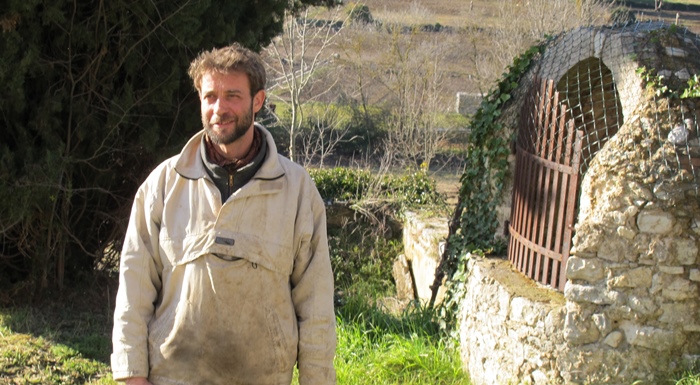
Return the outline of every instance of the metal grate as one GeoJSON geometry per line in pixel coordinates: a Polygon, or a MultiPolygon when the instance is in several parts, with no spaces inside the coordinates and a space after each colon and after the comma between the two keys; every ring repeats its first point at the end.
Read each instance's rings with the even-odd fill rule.
{"type": "Polygon", "coordinates": [[[554,81],[535,81],[540,87],[534,87],[525,105],[519,129],[516,150],[516,167],[510,225],[510,237],[508,253],[511,263],[520,271],[529,277],[546,285],[562,290],[566,281],[565,265],[569,255],[575,217],[581,154],[584,131],[574,129],[575,122],[569,109],[560,102],[560,93],[554,90],[554,81]]]}
{"type": "Polygon", "coordinates": [[[615,172],[631,172],[643,178],[645,186],[659,199],[674,199],[688,192],[700,196],[700,129],[697,115],[700,110],[700,50],[700,38],[684,29],[659,23],[642,23],[613,27],[589,27],[561,35],[550,42],[532,72],[546,81],[534,80],[531,92],[522,106],[516,141],[516,164],[510,222],[509,259],[517,269],[537,281],[561,290],[566,280],[565,271],[576,221],[580,180],[590,169],[600,151],[610,145],[614,146],[600,158],[600,168],[615,167],[615,172]]]}

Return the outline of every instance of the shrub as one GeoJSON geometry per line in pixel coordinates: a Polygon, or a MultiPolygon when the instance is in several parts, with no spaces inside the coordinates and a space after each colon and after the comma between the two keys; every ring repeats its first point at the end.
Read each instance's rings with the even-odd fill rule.
{"type": "Polygon", "coordinates": [[[443,197],[438,193],[436,183],[424,170],[399,175],[387,174],[373,177],[368,170],[363,170],[337,167],[328,169],[316,169],[310,170],[310,174],[323,198],[328,201],[338,200],[355,202],[369,199],[387,201],[391,203],[400,210],[404,208],[412,208],[427,205],[440,205],[443,201],[443,197]]]}
{"type": "Polygon", "coordinates": [[[349,20],[354,23],[370,24],[374,22],[371,12],[368,6],[363,4],[349,3],[348,8],[349,20]]]}

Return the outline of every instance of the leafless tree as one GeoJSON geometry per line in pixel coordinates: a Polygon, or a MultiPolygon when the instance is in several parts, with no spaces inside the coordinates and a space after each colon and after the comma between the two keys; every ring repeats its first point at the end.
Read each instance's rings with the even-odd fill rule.
{"type": "Polygon", "coordinates": [[[407,34],[397,32],[392,33],[392,39],[387,48],[387,54],[383,63],[383,85],[389,90],[392,103],[390,109],[388,128],[385,147],[392,150],[397,165],[415,167],[420,165],[425,168],[429,167],[430,163],[447,138],[448,132],[437,128],[437,118],[440,113],[444,113],[451,104],[446,102],[444,91],[445,73],[442,60],[447,47],[439,36],[428,39],[419,39],[415,31],[407,34]]]}
{"type": "Polygon", "coordinates": [[[343,123],[341,118],[339,109],[330,104],[321,104],[322,111],[316,111],[313,121],[302,139],[300,155],[297,157],[299,162],[306,167],[313,165],[323,168],[328,157],[333,154],[337,147],[342,144],[353,141],[357,136],[349,137],[349,126],[343,123]]]}
{"type": "MultiPolygon", "coordinates": [[[[321,69],[333,62],[333,52],[331,48],[347,22],[347,16],[342,17],[342,8],[337,6],[319,20],[311,16],[315,8],[307,9],[297,17],[290,14],[286,14],[283,34],[274,40],[264,51],[272,84],[268,87],[269,97],[277,103],[288,107],[291,116],[284,128],[289,133],[289,144],[288,153],[291,160],[298,161],[296,143],[305,119],[305,104],[320,99],[330,93],[335,84],[334,80],[321,86],[321,90],[313,87],[321,69]]],[[[343,139],[343,135],[328,135],[325,131],[334,129],[333,125],[321,125],[314,128],[323,132],[312,137],[326,142],[309,144],[310,137],[304,139],[306,149],[314,148],[324,153],[324,157],[343,139]]],[[[284,123],[278,118],[279,124],[284,123]]]]}

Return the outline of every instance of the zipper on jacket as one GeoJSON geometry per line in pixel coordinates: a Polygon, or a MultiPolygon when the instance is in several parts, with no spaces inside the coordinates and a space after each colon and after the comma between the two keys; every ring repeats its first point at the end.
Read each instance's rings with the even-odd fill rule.
{"type": "Polygon", "coordinates": [[[233,172],[229,172],[228,185],[228,196],[231,196],[233,193],[233,189],[234,177],[235,171],[233,172]]]}

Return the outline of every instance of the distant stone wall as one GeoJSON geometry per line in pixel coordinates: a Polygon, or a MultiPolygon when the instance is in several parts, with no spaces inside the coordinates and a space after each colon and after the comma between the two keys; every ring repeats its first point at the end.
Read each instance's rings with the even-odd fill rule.
{"type": "Polygon", "coordinates": [[[480,94],[461,92],[457,92],[456,95],[456,105],[455,112],[464,115],[470,115],[475,113],[478,109],[480,105],[483,98],[480,94]]]}

